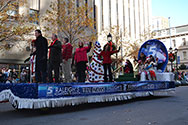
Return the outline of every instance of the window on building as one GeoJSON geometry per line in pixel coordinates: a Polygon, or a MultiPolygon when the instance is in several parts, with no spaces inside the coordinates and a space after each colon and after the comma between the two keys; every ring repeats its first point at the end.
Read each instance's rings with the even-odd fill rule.
{"type": "Polygon", "coordinates": [[[39,11],[40,9],[40,0],[29,0],[30,9],[37,10],[39,11]]]}
{"type": "Polygon", "coordinates": [[[35,24],[39,24],[39,16],[40,4],[40,0],[31,0],[29,1],[30,3],[29,2],[30,6],[29,14],[32,20],[30,22],[35,24]]]}
{"type": "Polygon", "coordinates": [[[159,21],[157,19],[157,30],[161,29],[159,27],[159,21]]]}
{"type": "Polygon", "coordinates": [[[119,14],[118,1],[120,0],[116,0],[116,6],[117,18],[117,26],[119,26],[119,14]]]}
{"type": "Polygon", "coordinates": [[[129,35],[131,38],[131,17],[130,4],[130,0],[128,0],[128,11],[129,23],[129,35]]]}
{"type": "Polygon", "coordinates": [[[94,8],[93,7],[94,11],[93,10],[94,18],[94,29],[97,29],[96,22],[96,12],[97,6],[95,4],[95,0],[93,0],[93,4],[94,8]]]}
{"type": "MultiPolygon", "coordinates": [[[[143,12],[143,27],[147,26],[146,25],[145,19],[146,15],[145,17],[146,12],[145,14],[145,10],[144,8],[142,14],[143,12]]],[[[142,2],[143,6],[142,4],[143,8],[145,7],[144,4],[146,1],[143,0],[142,2]]]]}
{"type": "Polygon", "coordinates": [[[111,28],[111,0],[109,0],[109,20],[110,30],[111,28]]]}
{"type": "Polygon", "coordinates": [[[18,2],[11,2],[10,7],[10,9],[8,9],[7,14],[8,15],[10,19],[14,19],[18,16],[15,15],[18,15],[19,11],[19,7],[18,2]]]}
{"type": "Polygon", "coordinates": [[[183,55],[184,60],[187,59],[187,52],[185,51],[184,50],[183,55]]]}
{"type": "Polygon", "coordinates": [[[137,29],[136,24],[137,26],[136,21],[136,16],[135,5],[135,1],[133,1],[133,5],[134,13],[134,33],[136,37],[136,32],[137,30],[136,27],[137,29]]]}
{"type": "Polygon", "coordinates": [[[37,10],[30,9],[29,12],[29,14],[32,19],[30,22],[35,24],[39,24],[39,11],[37,10]]]}
{"type": "Polygon", "coordinates": [[[161,31],[158,31],[158,36],[161,36],[161,31]]]}
{"type": "MultiPolygon", "coordinates": [[[[139,25],[139,35],[141,39],[141,33],[142,35],[141,30],[141,19],[140,6],[140,1],[138,0],[138,13],[139,25]]],[[[153,27],[154,27],[154,26],[153,25],[153,27]]]]}
{"type": "Polygon", "coordinates": [[[85,0],[85,3],[87,7],[86,6],[86,10],[85,15],[87,19],[88,17],[88,0],[85,0]]]}
{"type": "Polygon", "coordinates": [[[175,48],[176,46],[176,40],[174,40],[176,39],[172,40],[175,48]]]}
{"type": "Polygon", "coordinates": [[[125,23],[125,1],[122,1],[123,3],[122,2],[123,6],[123,29],[124,27],[123,31],[125,37],[126,28],[125,23]]]}
{"type": "Polygon", "coordinates": [[[79,0],[76,0],[76,6],[79,7],[79,0]]]}
{"type": "Polygon", "coordinates": [[[167,35],[167,31],[166,30],[162,30],[162,35],[167,35]]]}
{"type": "Polygon", "coordinates": [[[183,44],[183,46],[186,46],[186,39],[184,38],[182,38],[183,44]]]}
{"type": "Polygon", "coordinates": [[[101,20],[102,30],[104,30],[104,21],[103,8],[103,0],[101,0],[101,11],[102,15],[100,16],[102,16],[101,20]]]}

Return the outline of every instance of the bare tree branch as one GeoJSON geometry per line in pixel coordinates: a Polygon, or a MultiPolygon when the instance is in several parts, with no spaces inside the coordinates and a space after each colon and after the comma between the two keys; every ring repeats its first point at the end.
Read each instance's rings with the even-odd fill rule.
{"type": "Polygon", "coordinates": [[[5,8],[9,5],[8,4],[12,2],[13,1],[9,0],[0,8],[0,12],[2,12],[4,9],[5,8]]]}
{"type": "MultiPolygon", "coordinates": [[[[90,18],[87,18],[86,20],[86,14],[85,16],[86,9],[88,9],[85,5],[79,6],[80,7],[75,6],[75,0],[69,0],[68,4],[67,5],[67,0],[60,0],[62,1],[58,3],[58,13],[57,17],[54,17],[54,15],[51,15],[50,11],[54,12],[57,5],[53,4],[53,2],[50,6],[50,9],[48,10],[47,11],[46,21],[50,24],[49,27],[53,25],[54,26],[53,22],[57,23],[58,26],[60,30],[57,32],[61,32],[64,35],[68,37],[71,43],[73,44],[79,39],[83,36],[85,37],[83,38],[89,39],[87,38],[91,32],[91,34],[93,34],[94,28],[94,19],[90,18]],[[90,31],[88,33],[88,30],[92,30],[90,31]]],[[[48,31],[52,30],[51,28],[47,28],[48,30],[48,31]]],[[[91,40],[92,39],[95,37],[91,36],[91,40]]],[[[55,27],[54,30],[56,30],[55,27]]],[[[92,10],[91,8],[90,10],[92,10]]]]}

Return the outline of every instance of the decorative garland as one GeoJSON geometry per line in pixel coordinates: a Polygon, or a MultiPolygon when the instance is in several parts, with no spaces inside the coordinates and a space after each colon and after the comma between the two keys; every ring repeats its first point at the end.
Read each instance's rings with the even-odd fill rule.
{"type": "Polygon", "coordinates": [[[167,81],[142,81],[144,82],[138,81],[127,81],[129,82],[109,83],[62,83],[58,84],[52,83],[41,84],[33,83],[29,84],[25,83],[15,84],[8,84],[0,83],[0,102],[9,101],[15,108],[22,109],[30,109],[47,108],[60,107],[68,105],[76,105],[84,103],[88,103],[105,102],[115,101],[126,100],[138,97],[142,97],[147,96],[159,94],[163,95],[164,94],[169,94],[169,92],[173,92],[175,87],[175,83],[167,81]]]}
{"type": "Polygon", "coordinates": [[[140,92],[135,92],[123,93],[111,94],[103,95],[99,95],[84,97],[70,97],[72,98],[66,97],[59,98],[43,99],[30,99],[20,98],[16,96],[9,90],[5,90],[1,92],[0,93],[0,102],[3,101],[9,100],[13,107],[17,109],[34,109],[49,108],[62,107],[71,105],[69,106],[72,106],[77,105],[85,103],[91,103],[104,102],[121,101],[126,100],[133,99],[137,97],[156,96],[167,95],[174,94],[175,89],[167,89],[163,90],[150,91],[140,92]]]}

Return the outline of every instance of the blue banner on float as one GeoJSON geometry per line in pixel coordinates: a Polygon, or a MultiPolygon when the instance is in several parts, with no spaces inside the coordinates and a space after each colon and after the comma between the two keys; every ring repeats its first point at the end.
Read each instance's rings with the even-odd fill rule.
{"type": "Polygon", "coordinates": [[[146,91],[157,90],[161,89],[165,89],[170,88],[169,82],[156,82],[158,83],[154,82],[145,82],[147,81],[138,83],[131,84],[127,84],[126,92],[127,90],[127,92],[131,92],[146,91]]]}
{"type": "Polygon", "coordinates": [[[158,81],[149,81],[141,82],[137,81],[139,82],[124,82],[114,83],[104,84],[106,83],[100,84],[86,84],[88,85],[80,84],[67,84],[69,85],[63,84],[39,84],[38,87],[38,98],[50,98],[69,97],[83,96],[96,95],[108,94],[117,93],[135,92],[142,91],[150,91],[162,89],[174,88],[174,82],[158,81]]]}
{"type": "Polygon", "coordinates": [[[47,84],[39,84],[38,89],[38,97],[41,98],[54,98],[58,97],[75,96],[84,96],[93,95],[108,94],[113,93],[126,92],[125,88],[126,88],[125,84],[101,84],[83,85],[69,85],[71,86],[64,84],[51,84],[53,85],[47,84]]]}
{"type": "Polygon", "coordinates": [[[50,98],[69,97],[85,96],[96,95],[112,94],[119,93],[133,92],[144,91],[151,91],[163,89],[175,88],[175,84],[174,81],[124,81],[126,82],[110,83],[63,83],[57,84],[53,83],[39,84],[35,83],[29,84],[25,83],[15,84],[8,84],[0,83],[0,93],[4,90],[11,90],[12,93],[16,96],[22,98],[29,98],[33,99],[33,98],[37,99],[44,98],[50,98]]]}

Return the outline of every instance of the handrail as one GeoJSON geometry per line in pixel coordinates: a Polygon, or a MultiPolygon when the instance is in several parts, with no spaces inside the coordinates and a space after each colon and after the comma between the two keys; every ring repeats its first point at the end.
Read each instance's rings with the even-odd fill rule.
{"type": "Polygon", "coordinates": [[[117,72],[117,70],[118,72],[120,68],[124,67],[122,64],[121,66],[117,68],[112,72],[113,74],[117,72]]]}

